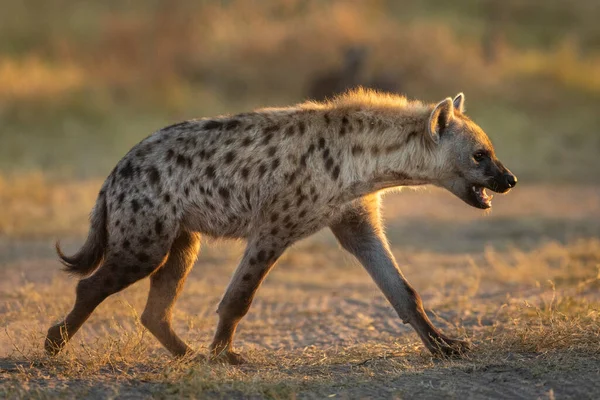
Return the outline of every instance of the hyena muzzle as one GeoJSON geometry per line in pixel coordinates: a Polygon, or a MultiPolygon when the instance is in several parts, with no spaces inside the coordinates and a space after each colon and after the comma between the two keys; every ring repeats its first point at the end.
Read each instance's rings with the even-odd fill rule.
{"type": "Polygon", "coordinates": [[[440,354],[460,353],[470,346],[467,342],[449,338],[434,327],[426,315],[420,297],[400,272],[383,231],[379,208],[379,192],[393,187],[430,184],[445,188],[470,205],[484,210],[492,205],[485,189],[505,193],[518,182],[496,157],[491,143],[483,130],[464,114],[462,94],[434,105],[359,89],[324,103],[309,102],[287,108],[261,110],[233,116],[187,121],[160,130],[136,145],[117,165],[102,186],[91,216],[91,226],[87,240],[77,254],[68,257],[56,248],[68,272],[84,277],[77,284],[75,305],[65,319],[49,329],[44,348],[50,353],[58,353],[105,298],[148,276],[151,282],[147,304],[141,318],[143,324],[175,357],[193,353],[171,328],[172,309],[199,251],[201,234],[218,237],[247,239],[247,248],[218,307],[219,320],[209,356],[237,364],[243,359],[232,351],[232,341],[238,323],[247,312],[261,282],[288,246],[328,226],[343,247],[360,261],[403,321],[412,325],[429,351],[440,354]]]}

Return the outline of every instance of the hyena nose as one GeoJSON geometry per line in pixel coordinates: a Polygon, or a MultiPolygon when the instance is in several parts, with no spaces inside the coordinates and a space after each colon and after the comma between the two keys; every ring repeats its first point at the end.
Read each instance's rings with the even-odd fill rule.
{"type": "Polygon", "coordinates": [[[507,185],[511,188],[513,188],[517,183],[517,177],[511,173],[510,172],[506,172],[504,175],[507,185]]]}

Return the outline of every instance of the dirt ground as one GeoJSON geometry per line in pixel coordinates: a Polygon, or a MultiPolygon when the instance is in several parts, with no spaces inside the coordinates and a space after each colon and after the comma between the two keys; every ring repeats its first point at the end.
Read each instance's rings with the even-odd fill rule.
{"type": "MultiPolygon", "coordinates": [[[[511,194],[495,197],[493,211],[486,213],[472,209],[447,193],[432,189],[388,194],[383,201],[390,243],[404,273],[422,296],[427,310],[435,324],[451,335],[469,339],[476,347],[462,358],[444,359],[430,357],[410,327],[404,326],[360,265],[341,250],[330,233],[323,231],[288,250],[263,285],[249,313],[238,329],[236,346],[249,360],[239,368],[192,360],[175,361],[139,323],[148,287],[147,279],[114,296],[101,305],[63,353],[52,359],[42,352],[44,332],[70,309],[73,303],[75,280],[61,273],[53,251],[53,242],[62,231],[41,228],[34,234],[26,230],[0,236],[0,384],[1,398],[410,398],[420,399],[439,398],[475,399],[484,398],[600,398],[600,186],[530,186],[522,184],[511,194]]],[[[201,352],[205,352],[216,324],[216,305],[243,250],[243,242],[206,242],[177,305],[174,319],[177,332],[201,352]]],[[[93,197],[66,197],[48,217],[90,207],[93,197]]],[[[74,251],[84,238],[81,234],[64,237],[65,250],[74,251]]],[[[75,223],[85,226],[85,214],[75,223]]]]}

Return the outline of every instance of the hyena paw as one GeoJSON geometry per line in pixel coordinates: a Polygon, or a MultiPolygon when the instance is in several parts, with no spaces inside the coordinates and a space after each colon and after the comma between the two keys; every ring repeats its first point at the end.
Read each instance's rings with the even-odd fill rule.
{"type": "Polygon", "coordinates": [[[44,345],[46,353],[53,356],[59,353],[62,349],[66,343],[66,340],[63,329],[63,325],[55,325],[48,330],[44,345]]]}
{"type": "Polygon", "coordinates": [[[435,355],[450,357],[455,356],[459,356],[469,351],[472,347],[471,343],[467,341],[456,339],[452,339],[445,336],[442,336],[438,338],[433,338],[429,346],[429,350],[435,355]]]}
{"type": "Polygon", "coordinates": [[[238,353],[234,352],[230,350],[224,350],[216,354],[212,353],[210,359],[212,362],[225,363],[232,365],[240,365],[246,363],[245,358],[238,353]]]}

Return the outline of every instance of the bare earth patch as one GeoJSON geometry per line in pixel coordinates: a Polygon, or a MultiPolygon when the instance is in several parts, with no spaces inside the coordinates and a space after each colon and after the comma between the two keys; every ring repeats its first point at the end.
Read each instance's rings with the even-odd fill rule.
{"type": "MultiPolygon", "coordinates": [[[[53,252],[53,240],[60,234],[68,251],[78,247],[87,228],[85,219],[100,183],[51,183],[40,179],[33,194],[24,188],[1,202],[7,206],[0,210],[0,349],[0,398],[168,398],[330,398],[595,398],[600,392],[600,278],[600,187],[520,187],[508,196],[497,196],[492,213],[482,214],[439,190],[409,191],[387,196],[384,201],[389,238],[404,273],[419,292],[434,323],[451,335],[470,339],[476,346],[472,352],[456,359],[431,358],[411,329],[402,324],[363,269],[349,256],[345,255],[327,231],[300,243],[285,254],[262,287],[249,314],[240,325],[237,346],[250,361],[239,368],[193,360],[174,361],[138,321],[149,286],[146,280],[112,297],[102,304],[62,354],[52,359],[43,353],[42,344],[46,329],[64,315],[73,304],[75,281],[62,274],[53,252]],[[17,196],[29,199],[26,208],[17,196]]],[[[201,353],[206,353],[216,322],[215,308],[243,250],[242,242],[206,243],[176,307],[175,329],[201,353]]]]}

